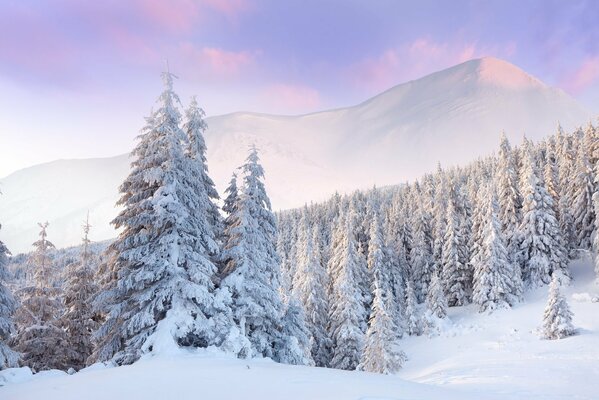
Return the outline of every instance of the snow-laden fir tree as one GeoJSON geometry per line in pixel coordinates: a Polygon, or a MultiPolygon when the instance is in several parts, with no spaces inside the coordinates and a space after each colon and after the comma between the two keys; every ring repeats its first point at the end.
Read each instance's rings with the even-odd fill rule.
{"type": "Polygon", "coordinates": [[[304,232],[301,236],[305,239],[299,243],[300,247],[293,287],[293,297],[297,298],[304,308],[306,317],[306,323],[312,339],[311,354],[316,365],[322,367],[328,366],[331,358],[331,342],[327,329],[329,311],[328,290],[329,281],[326,271],[321,262],[318,241],[320,237],[318,226],[310,227],[304,215],[299,227],[304,232]]]}
{"type": "Polygon", "coordinates": [[[48,253],[54,246],[47,238],[47,231],[48,223],[39,224],[40,228],[39,240],[34,243],[35,250],[30,257],[29,264],[34,270],[33,276],[34,286],[28,286],[17,292],[21,303],[15,315],[15,320],[17,327],[17,333],[14,339],[14,349],[22,354],[21,365],[29,367],[35,371],[54,369],[66,370],[70,367],[69,362],[71,358],[69,346],[65,332],[60,326],[60,320],[63,310],[61,299],[61,290],[48,284],[53,265],[48,253]]]}
{"type": "Polygon", "coordinates": [[[10,348],[8,341],[13,330],[13,325],[12,316],[16,307],[16,302],[6,283],[8,276],[7,268],[9,251],[2,241],[0,241],[0,370],[18,366],[19,354],[10,348]]]}
{"type": "Polygon", "coordinates": [[[263,181],[264,171],[259,161],[257,149],[253,146],[241,170],[243,174],[243,184],[235,211],[229,216],[225,230],[224,257],[227,261],[221,286],[231,293],[234,320],[251,345],[250,354],[239,354],[244,357],[254,355],[276,358],[278,351],[275,347],[277,343],[282,343],[280,329],[284,309],[278,290],[280,282],[279,260],[276,251],[276,223],[263,181]]]}
{"type": "Polygon", "coordinates": [[[61,325],[66,332],[69,352],[71,356],[68,362],[71,369],[80,370],[86,366],[86,362],[93,350],[92,334],[98,327],[95,312],[92,306],[92,300],[99,288],[94,281],[94,275],[90,265],[92,256],[89,250],[90,241],[89,234],[91,226],[88,218],[83,227],[83,245],[79,260],[69,265],[66,270],[64,298],[65,312],[61,319],[61,325]]]}
{"type": "Polygon", "coordinates": [[[442,272],[443,252],[446,231],[447,227],[446,212],[449,194],[448,185],[448,178],[446,173],[442,170],[440,165],[438,165],[435,180],[434,199],[432,211],[433,219],[434,223],[432,231],[433,233],[433,244],[432,249],[433,261],[435,264],[435,271],[442,272]]]}
{"type": "Polygon", "coordinates": [[[560,288],[563,277],[560,277],[561,273],[557,271],[553,274],[549,290],[548,302],[544,311],[543,319],[542,334],[543,338],[548,339],[560,339],[574,334],[575,330],[572,321],[573,314],[570,310],[566,299],[561,293],[560,288]]]}
{"type": "Polygon", "coordinates": [[[332,248],[332,256],[329,262],[329,270],[333,280],[330,319],[330,335],[333,341],[333,354],[330,366],[334,368],[349,370],[354,370],[359,363],[364,343],[364,332],[362,328],[362,321],[367,318],[367,313],[359,284],[361,277],[361,264],[362,260],[358,253],[357,245],[354,235],[353,223],[354,219],[352,215],[346,215],[342,214],[338,219],[333,237],[332,248]]]}
{"type": "Polygon", "coordinates": [[[572,192],[571,187],[575,179],[571,178],[574,171],[574,150],[572,144],[572,139],[570,135],[565,135],[559,123],[556,135],[556,162],[558,166],[558,177],[559,199],[557,206],[557,210],[558,220],[564,243],[569,259],[575,256],[574,251],[576,244],[576,236],[574,231],[572,209],[572,192]]]}
{"type": "Polygon", "coordinates": [[[503,132],[501,139],[500,147],[498,156],[497,175],[498,198],[500,209],[499,217],[502,227],[502,233],[505,238],[507,253],[511,263],[516,263],[520,261],[517,258],[519,251],[519,245],[520,241],[518,237],[521,220],[521,215],[522,201],[518,181],[518,166],[515,159],[514,153],[507,138],[503,132]]]}
{"type": "Polygon", "coordinates": [[[413,216],[413,237],[412,248],[410,253],[411,275],[414,282],[416,295],[419,302],[423,302],[428,291],[429,285],[434,269],[434,262],[432,256],[432,240],[430,226],[430,215],[425,208],[423,201],[423,196],[418,196],[419,204],[413,216]]]}
{"type": "Polygon", "coordinates": [[[552,199],[540,179],[538,173],[531,143],[525,142],[523,158],[522,185],[523,201],[523,218],[520,228],[520,257],[522,268],[523,280],[528,287],[536,287],[543,284],[549,283],[550,275],[553,270],[565,271],[566,255],[560,240],[561,233],[553,210],[552,199]]]}
{"type": "Polygon", "coordinates": [[[434,317],[442,319],[447,317],[447,303],[443,288],[441,279],[438,273],[434,273],[431,280],[426,299],[426,304],[427,312],[434,316],[434,317]]]}
{"type": "MultiPolygon", "coordinates": [[[[183,125],[183,129],[187,137],[187,145],[185,153],[189,159],[188,173],[199,182],[193,182],[196,190],[196,197],[194,200],[197,210],[207,214],[204,218],[208,223],[212,230],[212,238],[219,238],[222,230],[222,219],[216,202],[220,199],[213,181],[209,176],[206,155],[207,149],[204,138],[204,133],[207,128],[207,124],[204,120],[205,114],[203,109],[199,107],[196,99],[194,95],[188,108],[185,113],[185,121],[183,125]]],[[[209,250],[216,252],[217,248],[211,249],[205,244],[209,250]]],[[[233,194],[229,191],[229,195],[233,194]]]]}
{"type": "Polygon", "coordinates": [[[413,284],[411,280],[407,280],[406,293],[405,324],[407,333],[412,336],[420,336],[423,332],[423,322],[422,317],[419,310],[413,284]]]}
{"type": "Polygon", "coordinates": [[[313,366],[314,362],[311,355],[312,341],[311,334],[306,325],[306,320],[303,308],[297,299],[292,296],[289,300],[281,323],[281,334],[279,338],[280,343],[275,346],[277,350],[276,359],[282,363],[296,365],[308,365],[313,366]]]}
{"type": "Polygon", "coordinates": [[[443,242],[442,261],[441,259],[443,283],[445,287],[445,292],[447,296],[447,301],[449,306],[459,306],[467,303],[467,297],[470,290],[470,283],[468,267],[464,262],[466,258],[466,252],[463,232],[461,230],[462,226],[460,216],[456,209],[456,194],[455,189],[449,190],[449,198],[447,202],[446,214],[446,219],[447,223],[443,242]]]}
{"type": "Polygon", "coordinates": [[[220,302],[215,301],[213,278],[217,270],[210,257],[219,250],[214,235],[211,194],[206,192],[206,182],[203,177],[201,152],[187,155],[188,139],[179,125],[181,117],[177,107],[178,98],[173,89],[173,75],[166,71],[163,75],[165,87],[158,101],[158,109],[148,118],[133,154],[134,159],[129,175],[120,187],[121,197],[118,204],[124,208],[112,222],[122,232],[109,249],[110,266],[106,269],[117,281],[108,285],[109,291],[106,321],[96,334],[99,346],[93,359],[104,361],[111,358],[118,363],[131,363],[145,353],[173,351],[180,345],[204,346],[217,343],[227,333],[215,328],[211,316],[224,314],[220,302]]]}
{"type": "Polygon", "coordinates": [[[486,195],[486,210],[483,228],[483,243],[480,256],[474,266],[474,281],[473,302],[477,305],[480,312],[491,311],[500,308],[506,308],[515,303],[518,298],[519,289],[516,285],[521,284],[519,277],[520,273],[518,265],[515,269],[508,257],[507,250],[502,235],[499,217],[499,207],[495,188],[492,183],[486,195]]]}
{"type": "Polygon", "coordinates": [[[595,191],[594,176],[593,166],[590,164],[588,152],[584,147],[584,142],[581,143],[576,154],[576,162],[574,165],[574,172],[573,176],[574,182],[573,190],[571,195],[572,203],[570,206],[572,211],[574,231],[576,235],[575,240],[575,244],[578,249],[587,250],[591,249],[591,243],[595,225],[595,215],[592,198],[595,191]]]}
{"type": "Polygon", "coordinates": [[[224,200],[222,210],[227,214],[225,215],[230,215],[234,213],[236,205],[238,204],[239,192],[237,184],[237,174],[233,173],[231,178],[229,184],[225,190],[225,194],[226,196],[224,200]]]}
{"type": "Polygon", "coordinates": [[[407,357],[399,347],[399,340],[398,327],[389,311],[390,297],[392,295],[383,270],[379,268],[374,271],[373,278],[373,286],[374,297],[368,329],[366,335],[364,349],[358,369],[366,371],[387,374],[392,374],[398,371],[402,366],[407,357]]]}

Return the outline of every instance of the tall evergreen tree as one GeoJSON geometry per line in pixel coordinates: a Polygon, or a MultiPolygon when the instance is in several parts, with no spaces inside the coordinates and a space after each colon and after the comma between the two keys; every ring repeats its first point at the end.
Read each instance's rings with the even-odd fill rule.
{"type": "Polygon", "coordinates": [[[522,265],[523,279],[527,286],[535,287],[549,282],[550,274],[554,269],[565,270],[566,257],[565,252],[561,244],[559,227],[553,209],[551,197],[539,178],[531,144],[526,144],[524,149],[523,164],[523,187],[522,192],[524,196],[523,211],[523,218],[520,228],[520,235],[521,239],[520,250],[522,265]]]}
{"type": "Polygon", "coordinates": [[[543,319],[542,334],[545,339],[560,339],[574,334],[575,330],[572,324],[572,314],[565,298],[560,291],[561,281],[559,272],[555,272],[552,277],[551,283],[549,287],[549,295],[548,302],[545,309],[543,319]]]}
{"type": "Polygon", "coordinates": [[[34,285],[23,288],[18,293],[22,302],[15,315],[15,321],[17,325],[17,333],[15,339],[15,350],[22,354],[21,363],[36,371],[55,369],[67,370],[71,356],[66,335],[59,323],[63,308],[60,289],[48,285],[50,274],[53,269],[52,262],[48,253],[54,246],[47,238],[47,231],[48,223],[39,224],[40,228],[39,240],[34,243],[35,250],[30,257],[29,263],[34,269],[34,285]]]}
{"type": "Polygon", "coordinates": [[[495,189],[492,184],[488,195],[484,226],[483,231],[484,239],[481,255],[475,265],[473,302],[478,305],[479,312],[490,311],[499,308],[508,307],[518,300],[519,286],[519,267],[514,268],[508,257],[507,251],[501,231],[501,224],[499,220],[499,206],[495,189]]]}
{"type": "MultiPolygon", "coordinates": [[[[111,286],[111,302],[108,307],[107,321],[96,334],[99,344],[95,359],[104,360],[111,358],[118,363],[131,363],[145,353],[167,351],[181,345],[201,346],[218,342],[214,336],[225,332],[214,332],[211,316],[222,313],[215,302],[213,278],[217,270],[211,258],[218,250],[210,214],[213,207],[200,166],[203,165],[202,152],[185,154],[185,148],[191,151],[185,134],[179,126],[181,117],[177,108],[178,98],[173,89],[173,75],[167,71],[163,75],[165,88],[158,101],[159,107],[149,118],[133,154],[135,158],[129,175],[120,187],[121,197],[118,204],[124,207],[112,224],[122,232],[109,248],[111,265],[108,269],[116,280],[111,286]]],[[[196,142],[196,150],[203,147],[196,142]]]]}
{"type": "Polygon", "coordinates": [[[7,268],[9,251],[2,241],[0,241],[0,370],[18,366],[19,354],[12,350],[8,343],[14,328],[12,318],[14,312],[16,307],[16,302],[12,294],[9,289],[5,284],[8,277],[8,273],[7,268]]]}
{"type": "Polygon", "coordinates": [[[576,235],[576,240],[575,245],[580,249],[587,250],[591,249],[591,244],[592,236],[594,231],[595,215],[592,198],[595,190],[594,177],[593,169],[589,159],[589,155],[584,146],[584,142],[580,143],[576,156],[573,191],[571,197],[573,202],[571,206],[573,211],[573,224],[576,235]]]}
{"type": "Polygon", "coordinates": [[[330,323],[330,335],[333,341],[333,355],[330,366],[337,369],[354,370],[358,366],[363,349],[364,341],[364,332],[362,328],[362,322],[366,317],[367,312],[364,306],[364,302],[359,284],[361,277],[360,264],[361,260],[358,254],[357,245],[354,234],[352,214],[340,216],[333,238],[333,252],[329,264],[329,269],[333,278],[330,323]]]}
{"type": "Polygon", "coordinates": [[[430,216],[424,207],[421,196],[421,201],[414,214],[413,227],[414,225],[412,247],[410,255],[411,273],[415,286],[416,295],[419,302],[423,302],[426,296],[434,269],[434,264],[432,256],[432,240],[430,228],[430,216]]]}
{"type": "Polygon", "coordinates": [[[224,271],[225,275],[221,286],[229,290],[232,297],[233,318],[251,345],[251,354],[276,358],[275,344],[280,342],[280,327],[284,309],[278,290],[280,282],[279,260],[276,251],[276,223],[263,181],[264,171],[259,161],[257,149],[252,147],[249,155],[241,169],[243,173],[243,185],[235,211],[229,218],[225,232],[226,241],[223,250],[227,263],[224,271]]]}
{"type": "Polygon", "coordinates": [[[419,311],[416,297],[412,282],[408,279],[406,289],[406,329],[408,334],[412,336],[416,335],[417,337],[423,333],[423,322],[419,311]]]}
{"type": "Polygon", "coordinates": [[[306,324],[312,338],[311,355],[317,366],[325,367],[329,365],[331,354],[331,342],[327,330],[329,307],[327,288],[329,284],[328,277],[320,259],[318,241],[320,236],[317,224],[311,229],[305,218],[300,227],[304,232],[304,241],[300,243],[300,251],[297,270],[295,275],[293,287],[293,295],[302,303],[306,316],[306,324]]]}
{"type": "Polygon", "coordinates": [[[83,227],[84,234],[83,245],[79,261],[73,263],[67,267],[66,284],[64,295],[64,302],[66,310],[61,319],[61,325],[66,332],[67,336],[68,347],[72,355],[68,365],[76,370],[84,368],[87,360],[93,351],[92,334],[98,327],[95,317],[95,312],[92,306],[92,299],[98,289],[94,281],[94,276],[90,267],[91,255],[89,249],[89,234],[91,226],[88,218],[83,227]]]}
{"type": "MultiPolygon", "coordinates": [[[[188,108],[185,113],[185,121],[183,125],[183,129],[187,138],[187,146],[184,152],[189,159],[188,167],[190,176],[198,182],[193,182],[195,191],[194,205],[198,212],[205,213],[204,218],[211,228],[212,232],[203,235],[213,238],[219,238],[222,230],[222,219],[216,203],[220,199],[213,180],[209,177],[206,155],[207,149],[204,138],[204,133],[207,128],[207,125],[204,119],[205,115],[203,109],[199,107],[196,99],[194,95],[188,108]]],[[[211,248],[211,243],[205,243],[204,246],[210,251],[215,252],[219,248],[211,248]]]]}
{"type": "Polygon", "coordinates": [[[426,305],[428,312],[434,316],[441,319],[446,318],[447,314],[447,302],[443,290],[441,279],[438,273],[433,274],[426,298],[426,305]]]}
{"type": "Polygon", "coordinates": [[[455,190],[450,190],[446,211],[447,212],[446,219],[447,223],[442,256],[442,272],[447,300],[449,306],[457,306],[466,304],[470,284],[469,279],[469,272],[465,263],[465,244],[461,229],[460,217],[456,209],[456,195],[455,190]]]}

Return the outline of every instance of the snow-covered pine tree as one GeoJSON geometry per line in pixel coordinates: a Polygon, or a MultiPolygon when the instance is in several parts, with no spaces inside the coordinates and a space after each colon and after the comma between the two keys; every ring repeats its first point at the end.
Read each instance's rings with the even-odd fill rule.
{"type": "Polygon", "coordinates": [[[329,280],[325,269],[321,263],[318,242],[320,235],[318,225],[311,228],[305,218],[299,226],[305,233],[303,234],[304,240],[300,245],[299,258],[293,286],[293,296],[299,300],[305,311],[307,326],[312,338],[311,355],[316,365],[322,367],[328,366],[331,358],[331,341],[327,331],[329,309],[328,292],[329,280]]]}
{"type": "Polygon", "coordinates": [[[507,251],[501,231],[501,224],[499,220],[499,207],[495,188],[492,183],[486,197],[487,206],[484,218],[483,235],[484,239],[480,256],[475,264],[473,302],[478,305],[479,312],[492,311],[498,308],[505,308],[514,304],[518,300],[519,287],[515,285],[519,284],[519,267],[514,268],[508,257],[507,251]],[[514,272],[518,275],[515,279],[514,272]]]}
{"type": "Polygon", "coordinates": [[[594,176],[593,168],[589,160],[589,155],[584,146],[584,142],[580,142],[578,150],[576,154],[576,162],[574,166],[573,183],[572,202],[571,206],[572,210],[574,231],[576,235],[576,240],[575,244],[578,249],[586,250],[590,250],[595,221],[595,215],[592,198],[595,191],[594,176]]]}
{"type": "Polygon", "coordinates": [[[426,303],[427,311],[435,317],[442,319],[447,317],[447,303],[445,295],[443,289],[441,279],[438,273],[434,273],[431,280],[426,299],[426,303]]]}
{"type": "MultiPolygon", "coordinates": [[[[522,205],[522,201],[518,181],[518,167],[514,153],[506,136],[502,132],[500,147],[498,156],[497,175],[498,198],[500,209],[499,219],[502,225],[502,234],[505,239],[507,252],[510,262],[515,263],[519,263],[517,257],[519,253],[519,246],[520,240],[518,236],[522,217],[521,211],[522,205]]],[[[487,208],[485,203],[483,209],[487,208]]]]}
{"type": "Polygon", "coordinates": [[[48,286],[49,276],[54,267],[47,251],[55,246],[47,238],[47,228],[49,223],[39,224],[40,228],[39,240],[34,243],[35,250],[30,257],[29,263],[34,269],[34,286],[28,286],[17,292],[21,303],[15,315],[17,330],[14,349],[22,354],[21,364],[29,367],[36,371],[55,369],[65,370],[69,368],[69,361],[70,357],[67,339],[65,332],[60,326],[60,318],[63,310],[60,289],[48,286]]]}
{"type": "Polygon", "coordinates": [[[424,200],[422,196],[418,196],[418,203],[413,218],[413,239],[412,248],[410,253],[411,275],[414,282],[416,295],[419,302],[424,302],[429,286],[434,269],[434,263],[432,257],[432,241],[430,225],[430,215],[425,208],[424,200]]]}
{"type": "Polygon", "coordinates": [[[548,302],[545,309],[543,318],[542,335],[544,339],[560,339],[574,334],[575,330],[572,321],[572,315],[565,297],[561,294],[560,289],[562,278],[558,270],[553,274],[549,290],[548,302]]]}
{"type": "Polygon", "coordinates": [[[99,287],[94,283],[94,274],[90,267],[91,255],[89,251],[89,234],[91,226],[88,217],[83,227],[84,236],[80,259],[67,267],[65,280],[64,303],[66,311],[61,318],[61,325],[66,332],[68,345],[67,349],[71,356],[68,362],[69,367],[79,370],[86,366],[86,362],[93,350],[92,333],[99,327],[95,319],[96,315],[91,302],[99,287]]]}
{"type": "Polygon", "coordinates": [[[274,345],[281,342],[280,325],[284,310],[278,290],[280,282],[279,260],[276,251],[276,223],[263,181],[264,171],[260,163],[256,147],[252,146],[249,155],[241,169],[243,174],[243,185],[235,212],[229,216],[225,230],[224,257],[227,261],[221,286],[229,290],[233,299],[232,308],[234,320],[251,345],[251,354],[240,354],[241,356],[254,355],[275,358],[278,352],[274,345]]]}
{"type": "Polygon", "coordinates": [[[341,214],[337,222],[333,238],[333,244],[332,256],[329,262],[329,270],[333,280],[330,319],[330,336],[333,341],[333,355],[330,366],[334,368],[349,370],[354,370],[359,363],[363,349],[364,339],[364,332],[362,328],[362,322],[366,317],[367,312],[365,308],[359,283],[361,277],[360,264],[361,260],[358,254],[357,245],[354,235],[353,224],[354,216],[341,214]]]}
{"type": "Polygon", "coordinates": [[[520,228],[520,257],[522,268],[523,280],[528,287],[536,287],[543,284],[549,283],[550,275],[553,270],[565,271],[566,255],[561,243],[559,226],[553,210],[552,199],[539,178],[531,144],[526,141],[524,146],[522,180],[523,186],[522,191],[524,200],[523,207],[523,218],[520,228]]]}
{"type": "Polygon", "coordinates": [[[226,196],[224,200],[222,209],[227,215],[227,216],[232,214],[235,212],[235,208],[238,203],[239,197],[239,192],[237,184],[237,174],[233,173],[228,185],[225,191],[226,196]]]}
{"type": "MultiPolygon", "coordinates": [[[[204,120],[205,114],[203,109],[199,107],[195,96],[193,96],[189,106],[185,113],[185,121],[183,125],[183,129],[187,137],[187,145],[185,153],[189,159],[189,163],[188,167],[191,178],[199,182],[193,182],[195,185],[195,197],[193,200],[194,204],[199,212],[206,213],[205,219],[212,229],[212,233],[208,234],[212,239],[219,238],[222,233],[222,218],[216,202],[220,199],[213,180],[209,177],[206,155],[207,149],[204,138],[204,133],[207,128],[207,124],[204,120]]],[[[218,248],[210,248],[213,243],[203,243],[207,250],[215,252],[218,248]]]]}
{"type": "Polygon", "coordinates": [[[432,231],[433,243],[432,249],[433,261],[435,264],[435,271],[440,273],[442,272],[443,252],[445,235],[447,228],[446,212],[449,195],[448,185],[449,185],[447,174],[442,170],[439,164],[437,168],[437,173],[435,177],[435,183],[434,200],[432,210],[433,219],[434,223],[432,231]]]}
{"type": "Polygon", "coordinates": [[[217,308],[213,292],[216,267],[210,258],[218,249],[210,217],[213,207],[209,193],[205,193],[206,182],[198,178],[200,161],[193,162],[184,154],[188,139],[179,126],[181,117],[176,105],[179,101],[173,90],[173,75],[167,71],[163,75],[165,88],[158,101],[160,107],[148,118],[133,154],[135,158],[129,175],[120,187],[121,197],[118,204],[124,208],[113,221],[114,226],[123,231],[109,248],[111,264],[106,271],[118,280],[110,285],[110,303],[107,307],[107,319],[96,335],[99,344],[95,358],[103,361],[111,358],[118,363],[131,363],[147,352],[165,352],[174,350],[180,345],[204,346],[218,342],[215,336],[228,334],[214,330],[209,317],[224,312],[217,308]]]}
{"type": "Polygon", "coordinates": [[[276,351],[276,359],[282,363],[296,365],[308,365],[313,366],[314,362],[311,355],[312,341],[311,334],[306,325],[305,314],[303,308],[297,299],[292,296],[289,300],[281,324],[281,334],[279,338],[281,342],[275,345],[276,351]]]}
{"type": "Polygon", "coordinates": [[[12,316],[16,307],[16,302],[6,283],[8,276],[7,268],[9,251],[2,241],[0,241],[0,370],[18,366],[19,354],[11,349],[8,342],[13,331],[13,325],[12,316]]]}
{"type": "Polygon", "coordinates": [[[418,305],[414,289],[414,286],[411,279],[407,281],[406,290],[406,305],[405,314],[406,322],[405,324],[407,333],[412,336],[416,335],[417,337],[423,333],[423,324],[422,317],[418,308],[418,305]]]}
{"type": "Polygon", "coordinates": [[[386,374],[392,374],[398,371],[402,366],[407,357],[399,347],[399,343],[398,325],[394,323],[393,317],[389,313],[388,306],[391,295],[390,289],[382,270],[378,268],[373,275],[374,297],[368,329],[366,335],[364,348],[358,369],[370,372],[386,374]]]}
{"type": "Polygon", "coordinates": [[[568,253],[568,258],[573,258],[575,254],[574,250],[576,246],[576,241],[573,224],[572,207],[572,192],[571,188],[573,180],[572,176],[574,168],[574,153],[572,143],[572,139],[570,135],[565,135],[559,123],[556,135],[556,161],[558,168],[558,177],[559,199],[557,206],[557,210],[558,220],[563,239],[564,245],[568,253]]]}
{"type": "Polygon", "coordinates": [[[464,264],[466,250],[464,240],[461,229],[462,227],[460,217],[456,209],[456,192],[454,187],[449,192],[449,197],[447,201],[446,218],[447,223],[443,242],[442,261],[441,259],[443,283],[449,306],[458,306],[466,304],[470,285],[469,272],[466,264],[464,264]]]}

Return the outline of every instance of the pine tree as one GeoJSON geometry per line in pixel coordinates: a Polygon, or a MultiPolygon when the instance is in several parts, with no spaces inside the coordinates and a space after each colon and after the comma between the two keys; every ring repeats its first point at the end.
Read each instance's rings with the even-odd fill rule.
{"type": "MultiPolygon", "coordinates": [[[[173,351],[180,345],[202,346],[217,343],[215,336],[227,332],[216,332],[210,317],[222,313],[215,301],[213,278],[217,269],[211,259],[218,248],[210,215],[213,205],[206,190],[206,181],[201,176],[202,152],[185,154],[185,148],[191,151],[185,133],[178,127],[181,117],[176,105],[179,101],[173,90],[173,75],[166,71],[163,75],[165,88],[159,99],[159,108],[149,118],[133,154],[135,158],[129,175],[120,187],[121,197],[119,204],[124,208],[113,222],[114,227],[123,231],[109,249],[111,265],[107,269],[116,282],[109,284],[111,302],[107,307],[107,320],[96,334],[99,344],[94,358],[103,361],[111,358],[118,363],[131,363],[145,353],[173,351]]],[[[196,150],[203,147],[196,142],[196,150]]]]}
{"type": "Polygon", "coordinates": [[[329,284],[328,276],[320,260],[318,241],[320,236],[317,224],[312,230],[304,217],[300,227],[304,232],[304,241],[300,243],[299,260],[293,286],[293,294],[300,302],[305,310],[306,318],[306,324],[313,340],[311,350],[312,357],[317,366],[325,367],[329,365],[331,354],[331,341],[326,329],[328,321],[329,307],[327,288],[329,284]]]}
{"type": "Polygon", "coordinates": [[[242,167],[243,177],[243,185],[235,212],[229,216],[225,232],[224,256],[227,261],[221,286],[229,290],[233,301],[232,306],[234,319],[243,334],[251,344],[251,354],[276,358],[274,344],[280,340],[279,328],[283,314],[283,306],[278,290],[280,282],[279,260],[276,251],[276,223],[263,182],[264,170],[260,164],[257,149],[252,147],[246,162],[242,167]]]}
{"type": "Polygon", "coordinates": [[[351,214],[339,216],[333,239],[333,252],[329,264],[329,271],[334,278],[332,288],[332,296],[330,322],[330,335],[333,341],[333,355],[330,366],[334,368],[349,370],[354,370],[359,363],[363,349],[364,339],[364,332],[361,325],[367,314],[359,285],[361,277],[360,264],[361,260],[358,254],[356,241],[353,235],[353,223],[354,219],[351,214]]]}
{"type": "Polygon", "coordinates": [[[16,302],[12,294],[5,284],[8,277],[8,273],[7,268],[9,251],[2,241],[0,241],[0,370],[18,366],[19,354],[12,350],[8,343],[10,336],[14,329],[12,317],[16,307],[16,302]]]}
{"type": "Polygon", "coordinates": [[[53,265],[48,253],[54,246],[47,238],[47,228],[49,224],[47,222],[40,225],[40,239],[33,244],[35,248],[29,262],[34,269],[34,286],[25,287],[18,292],[21,299],[21,304],[15,315],[15,320],[18,329],[15,339],[15,350],[22,354],[21,363],[36,371],[55,369],[66,370],[69,366],[70,355],[66,334],[59,324],[63,306],[60,300],[61,292],[59,288],[52,287],[48,284],[53,265]]]}
{"type": "Polygon", "coordinates": [[[207,128],[207,124],[204,120],[205,114],[202,108],[199,107],[196,99],[194,95],[185,114],[186,118],[183,128],[187,138],[187,147],[185,150],[186,155],[189,159],[188,168],[192,179],[197,180],[197,182],[193,182],[195,187],[195,195],[193,199],[194,204],[198,212],[206,213],[205,219],[213,231],[206,235],[212,239],[209,243],[204,243],[204,245],[209,251],[216,252],[219,248],[211,248],[212,242],[213,238],[219,238],[222,230],[222,219],[216,203],[220,199],[214,183],[208,174],[208,169],[206,155],[207,149],[204,138],[204,133],[207,128]]]}
{"type": "Polygon", "coordinates": [[[560,231],[562,232],[563,242],[569,258],[575,257],[574,251],[576,239],[574,231],[572,211],[572,192],[571,188],[573,180],[572,175],[574,168],[574,154],[571,137],[565,135],[559,123],[556,138],[556,154],[558,169],[558,177],[559,199],[557,206],[557,212],[560,231]]]}
{"type": "Polygon", "coordinates": [[[374,276],[374,298],[369,325],[366,336],[364,349],[358,369],[366,371],[387,374],[392,374],[398,371],[406,359],[405,354],[400,350],[398,342],[399,341],[398,328],[388,311],[388,298],[392,294],[386,289],[382,289],[386,286],[383,274],[377,273],[374,276]]]}
{"type": "Polygon", "coordinates": [[[91,255],[89,251],[89,234],[91,226],[88,218],[83,227],[84,232],[83,245],[79,261],[67,266],[66,287],[64,295],[64,302],[66,310],[61,319],[61,325],[66,332],[68,345],[71,355],[68,365],[76,370],[83,369],[93,350],[91,335],[98,327],[91,301],[98,289],[94,281],[94,276],[90,267],[91,255]]]}
{"type": "Polygon", "coordinates": [[[422,202],[422,197],[420,197],[419,205],[415,211],[413,225],[414,227],[412,249],[410,255],[411,273],[415,286],[416,295],[419,302],[423,302],[426,296],[434,269],[434,264],[432,256],[432,241],[430,227],[430,216],[426,211],[422,202]]]}
{"type": "Polygon", "coordinates": [[[239,193],[237,185],[237,174],[234,172],[228,186],[225,191],[226,195],[227,195],[224,201],[223,205],[222,210],[228,215],[234,214],[236,210],[235,208],[238,203],[239,199],[239,193]]]}
{"type": "Polygon", "coordinates": [[[293,297],[289,300],[281,325],[281,334],[278,342],[275,346],[276,352],[276,359],[282,363],[296,365],[315,365],[311,355],[311,345],[312,339],[311,334],[306,325],[305,316],[303,308],[297,300],[293,297]]]}
{"type": "Polygon", "coordinates": [[[582,142],[577,152],[576,156],[573,191],[571,197],[573,202],[571,205],[573,212],[573,224],[576,235],[576,241],[575,245],[580,249],[587,250],[591,249],[591,241],[594,230],[595,216],[592,198],[595,191],[593,169],[586,150],[582,142]]]}
{"type": "Polygon", "coordinates": [[[519,267],[514,268],[508,257],[507,251],[501,231],[501,225],[499,219],[499,205],[493,184],[488,194],[485,224],[483,230],[484,240],[480,258],[475,265],[473,302],[478,305],[479,312],[492,311],[498,308],[505,308],[513,305],[518,298],[519,288],[519,282],[518,277],[514,278],[514,269],[519,276],[519,267]]]}
{"type": "Polygon", "coordinates": [[[447,302],[443,291],[441,279],[436,272],[432,277],[426,299],[427,310],[434,316],[442,319],[447,317],[447,302]]]}
{"type": "Polygon", "coordinates": [[[530,287],[535,287],[549,282],[550,274],[554,269],[565,270],[562,266],[566,261],[566,255],[560,240],[561,233],[553,210],[551,197],[542,183],[539,179],[531,144],[527,144],[524,149],[523,168],[523,193],[524,197],[523,210],[523,218],[520,229],[521,242],[520,247],[523,277],[524,282],[530,287]]]}
{"type": "Polygon", "coordinates": [[[461,229],[460,218],[456,209],[456,197],[455,190],[451,190],[446,209],[447,214],[446,219],[447,223],[442,256],[442,274],[446,290],[448,306],[459,306],[467,303],[467,294],[469,290],[469,273],[464,262],[465,258],[465,244],[461,229]]]}
{"type": "Polygon", "coordinates": [[[544,312],[543,321],[542,334],[545,339],[560,339],[574,334],[575,330],[572,324],[572,313],[569,308],[566,298],[561,294],[560,289],[561,284],[560,273],[557,272],[553,274],[551,283],[549,287],[549,298],[544,312]]]}
{"type": "Polygon", "coordinates": [[[406,329],[409,335],[414,336],[414,335],[418,336],[423,333],[423,323],[422,318],[419,312],[417,301],[412,282],[408,280],[406,288],[406,329]]]}
{"type": "Polygon", "coordinates": [[[515,263],[519,263],[518,259],[520,238],[518,236],[522,217],[521,213],[522,205],[521,195],[518,183],[518,167],[514,153],[507,138],[503,132],[501,140],[498,159],[497,174],[498,198],[500,209],[499,219],[502,225],[502,233],[505,238],[507,252],[510,262],[515,263]]]}

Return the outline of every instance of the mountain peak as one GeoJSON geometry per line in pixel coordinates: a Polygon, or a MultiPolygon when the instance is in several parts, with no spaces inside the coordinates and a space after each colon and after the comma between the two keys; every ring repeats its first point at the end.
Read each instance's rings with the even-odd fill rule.
{"type": "Polygon", "coordinates": [[[524,89],[532,87],[547,87],[544,83],[520,69],[516,66],[506,61],[492,57],[484,57],[472,61],[476,66],[476,72],[480,82],[495,86],[499,86],[511,89],[524,89]]]}

